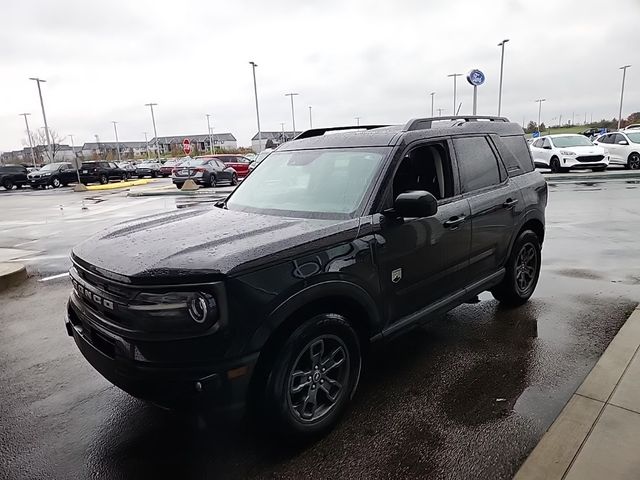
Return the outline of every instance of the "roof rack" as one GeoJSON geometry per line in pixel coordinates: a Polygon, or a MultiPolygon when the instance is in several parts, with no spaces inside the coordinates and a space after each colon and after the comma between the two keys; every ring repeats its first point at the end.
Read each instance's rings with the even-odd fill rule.
{"type": "Polygon", "coordinates": [[[508,118],[493,116],[442,116],[440,117],[435,117],[412,119],[405,124],[403,131],[410,131],[428,129],[432,128],[432,124],[434,121],[461,120],[468,122],[474,122],[480,120],[486,120],[494,122],[509,122],[508,118]]]}
{"type": "Polygon", "coordinates": [[[328,132],[334,131],[353,130],[369,130],[379,128],[387,127],[390,125],[358,125],[356,126],[346,126],[334,127],[320,128],[312,129],[304,131],[295,137],[294,136],[294,140],[309,138],[323,135],[328,132]]]}

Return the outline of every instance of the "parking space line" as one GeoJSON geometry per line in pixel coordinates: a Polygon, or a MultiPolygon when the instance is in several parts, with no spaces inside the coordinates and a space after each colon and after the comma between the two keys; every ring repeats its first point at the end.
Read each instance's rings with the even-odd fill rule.
{"type": "Polygon", "coordinates": [[[54,275],[43,278],[37,281],[42,282],[43,282],[60,278],[68,276],[69,274],[68,272],[64,272],[64,273],[54,275]]]}

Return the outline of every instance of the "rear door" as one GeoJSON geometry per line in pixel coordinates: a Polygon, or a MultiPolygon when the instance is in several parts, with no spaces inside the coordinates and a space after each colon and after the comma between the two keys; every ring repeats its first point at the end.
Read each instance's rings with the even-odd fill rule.
{"type": "Polygon", "coordinates": [[[510,181],[505,167],[492,141],[486,136],[458,137],[453,140],[463,196],[469,201],[471,226],[472,231],[469,264],[467,275],[467,284],[480,280],[499,270],[506,262],[510,243],[517,216],[522,208],[521,193],[515,184],[510,181]]]}
{"type": "Polygon", "coordinates": [[[542,148],[543,140],[542,138],[538,138],[531,144],[530,149],[533,159],[535,166],[539,168],[548,168],[548,163],[545,159],[546,157],[545,152],[542,148]]]}

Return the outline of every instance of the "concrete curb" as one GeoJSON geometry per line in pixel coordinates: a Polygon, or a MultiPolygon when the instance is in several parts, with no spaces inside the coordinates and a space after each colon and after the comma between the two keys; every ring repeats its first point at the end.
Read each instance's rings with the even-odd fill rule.
{"type": "Polygon", "coordinates": [[[116,183],[110,183],[103,185],[95,185],[86,187],[88,191],[95,191],[116,189],[123,188],[128,188],[128,187],[145,185],[152,182],[152,179],[141,179],[133,181],[127,181],[116,183]]]}
{"type": "Polygon", "coordinates": [[[578,456],[612,398],[616,389],[640,346],[640,308],[637,308],[629,317],[584,381],[516,474],[513,480],[560,480],[566,478],[578,456]]]}
{"type": "Polygon", "coordinates": [[[27,272],[24,265],[17,263],[0,263],[0,292],[21,283],[27,279],[27,272]]]}

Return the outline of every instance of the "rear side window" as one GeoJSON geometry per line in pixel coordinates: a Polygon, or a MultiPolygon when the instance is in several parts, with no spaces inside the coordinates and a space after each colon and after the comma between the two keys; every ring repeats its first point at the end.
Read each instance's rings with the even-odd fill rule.
{"type": "Polygon", "coordinates": [[[458,138],[453,141],[459,168],[462,187],[462,192],[469,192],[494,185],[500,184],[500,174],[498,160],[485,137],[471,137],[469,138],[458,138]]]}
{"type": "Polygon", "coordinates": [[[533,171],[534,167],[528,146],[524,138],[524,137],[518,135],[499,138],[506,149],[500,148],[501,155],[506,166],[509,176],[512,177],[533,171]]]}

